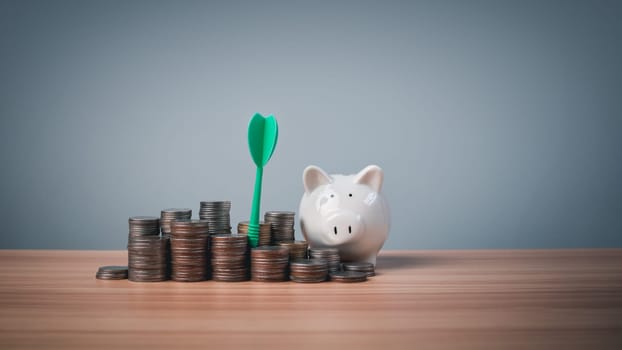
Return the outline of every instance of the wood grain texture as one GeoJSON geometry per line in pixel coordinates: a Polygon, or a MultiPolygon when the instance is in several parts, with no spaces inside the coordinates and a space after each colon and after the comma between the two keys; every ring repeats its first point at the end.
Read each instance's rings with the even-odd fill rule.
{"type": "Polygon", "coordinates": [[[126,264],[126,251],[0,251],[0,348],[123,348],[178,349],[183,348],[220,349],[224,348],[361,349],[622,349],[622,249],[605,250],[506,250],[484,251],[386,251],[379,259],[376,277],[365,283],[353,284],[324,283],[314,284],[244,282],[240,283],[207,282],[191,283],[168,282],[152,283],[96,280],[94,276],[99,265],[126,264]]]}

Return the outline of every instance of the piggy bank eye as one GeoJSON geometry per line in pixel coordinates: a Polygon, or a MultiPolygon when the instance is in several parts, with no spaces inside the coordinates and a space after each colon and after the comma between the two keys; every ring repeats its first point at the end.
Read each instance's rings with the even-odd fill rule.
{"type": "Polygon", "coordinates": [[[347,196],[352,197],[352,193],[348,193],[350,194],[347,196]]]}
{"type": "Polygon", "coordinates": [[[331,193],[330,198],[333,198],[334,196],[334,194],[332,194],[331,193]]]}

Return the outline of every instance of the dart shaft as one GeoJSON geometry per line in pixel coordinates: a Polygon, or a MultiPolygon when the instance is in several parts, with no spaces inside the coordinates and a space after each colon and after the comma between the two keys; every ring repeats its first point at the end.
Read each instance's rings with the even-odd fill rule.
{"type": "Polygon", "coordinates": [[[258,167],[257,166],[253,200],[250,220],[250,224],[259,225],[260,206],[261,200],[262,184],[263,172],[263,167],[258,167]]]}

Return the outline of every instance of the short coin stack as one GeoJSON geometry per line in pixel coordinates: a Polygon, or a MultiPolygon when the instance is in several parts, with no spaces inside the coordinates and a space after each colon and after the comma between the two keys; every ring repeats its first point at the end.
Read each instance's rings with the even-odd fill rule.
{"type": "Polygon", "coordinates": [[[208,252],[208,231],[209,225],[207,221],[203,220],[176,220],[171,222],[171,253],[172,271],[171,278],[176,281],[191,282],[202,281],[207,278],[208,266],[207,254],[208,252]]]}
{"type": "Polygon", "coordinates": [[[107,280],[111,280],[128,279],[128,266],[101,266],[98,270],[96,276],[97,279],[107,280]]]}
{"type": "Polygon", "coordinates": [[[301,283],[314,283],[326,281],[328,274],[328,266],[326,261],[318,259],[299,259],[290,262],[290,280],[301,283]]]}
{"type": "Polygon", "coordinates": [[[269,211],[264,214],[264,219],[266,223],[272,223],[272,242],[274,243],[282,241],[291,241],[295,240],[295,232],[294,228],[295,222],[295,213],[288,211],[269,211]]]}
{"type": "Polygon", "coordinates": [[[329,276],[331,281],[347,283],[359,282],[363,282],[367,280],[367,275],[365,272],[353,271],[336,271],[334,272],[330,272],[329,276]]]}
{"type": "Polygon", "coordinates": [[[342,264],[342,267],[344,271],[355,271],[362,272],[366,273],[367,277],[370,277],[375,276],[375,269],[373,264],[372,263],[364,262],[347,262],[342,264]]]}
{"type": "Polygon", "coordinates": [[[290,260],[305,259],[307,256],[308,245],[306,241],[282,241],[277,243],[277,245],[289,248],[290,260]]]}
{"type": "MultiPolygon", "coordinates": [[[[260,229],[258,241],[258,246],[263,246],[270,245],[271,241],[271,224],[269,223],[260,222],[260,229]]],[[[249,221],[243,221],[238,223],[238,233],[243,234],[248,234],[249,221]]]]}
{"type": "Polygon", "coordinates": [[[170,209],[165,209],[161,211],[160,222],[162,234],[170,234],[171,231],[170,226],[171,221],[178,220],[191,219],[192,214],[192,210],[187,208],[168,208],[170,209]]]}
{"type": "Polygon", "coordinates": [[[251,249],[251,280],[256,281],[270,282],[287,281],[287,270],[289,258],[289,251],[286,247],[276,246],[262,246],[251,249]]]}
{"type": "Polygon", "coordinates": [[[221,234],[231,234],[230,217],[231,201],[202,201],[200,204],[200,208],[199,215],[200,219],[207,220],[209,224],[209,231],[210,235],[221,234]]]}
{"type": "Polygon", "coordinates": [[[168,236],[151,235],[151,236],[134,237],[128,243],[128,264],[129,268],[128,277],[130,281],[141,282],[155,282],[169,280],[168,262],[169,242],[168,236]]]}
{"type": "Polygon", "coordinates": [[[311,248],[309,251],[309,255],[311,259],[321,259],[326,261],[328,265],[329,272],[338,271],[340,270],[340,258],[339,254],[338,249],[334,248],[311,248]]]}
{"type": "Polygon", "coordinates": [[[221,234],[211,236],[211,257],[212,279],[218,281],[232,282],[248,280],[248,240],[247,235],[239,235],[221,234]]]}

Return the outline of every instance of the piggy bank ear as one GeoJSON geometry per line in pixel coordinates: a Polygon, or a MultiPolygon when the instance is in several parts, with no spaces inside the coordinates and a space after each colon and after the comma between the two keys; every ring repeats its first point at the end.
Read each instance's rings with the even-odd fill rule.
{"type": "Polygon", "coordinates": [[[303,182],[306,193],[311,193],[316,188],[320,186],[332,183],[332,178],[327,174],[320,168],[316,166],[310,165],[304,170],[303,175],[303,182]]]}
{"type": "Polygon", "coordinates": [[[380,192],[383,182],[383,170],[379,167],[375,165],[369,165],[355,175],[354,179],[354,183],[363,184],[367,185],[374,189],[376,192],[380,192]]]}

